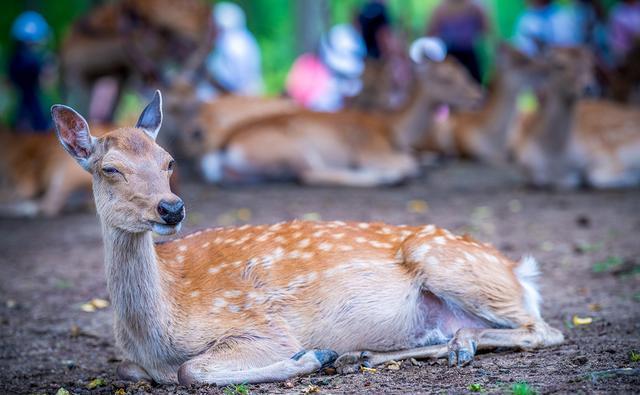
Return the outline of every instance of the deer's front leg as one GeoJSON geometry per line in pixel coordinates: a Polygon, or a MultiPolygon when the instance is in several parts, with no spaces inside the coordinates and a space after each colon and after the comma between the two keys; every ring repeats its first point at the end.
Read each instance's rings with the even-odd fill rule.
{"type": "Polygon", "coordinates": [[[146,371],[146,370],[139,365],[133,362],[129,361],[122,361],[118,366],[116,372],[117,375],[120,379],[133,382],[144,381],[152,382],[153,380],[146,371]]]}
{"type": "Polygon", "coordinates": [[[221,360],[219,355],[215,352],[208,352],[185,362],[178,371],[178,380],[181,385],[189,385],[195,383],[206,383],[220,386],[245,383],[251,384],[283,381],[296,376],[313,373],[330,364],[337,358],[337,353],[331,350],[322,350],[316,349],[301,351],[288,358],[278,360],[272,359],[268,364],[259,367],[255,366],[266,361],[253,354],[239,354],[230,360],[221,360]]]}

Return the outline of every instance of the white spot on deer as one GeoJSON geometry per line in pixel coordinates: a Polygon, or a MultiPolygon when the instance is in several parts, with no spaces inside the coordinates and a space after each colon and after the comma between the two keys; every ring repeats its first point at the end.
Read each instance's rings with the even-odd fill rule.
{"type": "Polygon", "coordinates": [[[201,247],[204,248],[208,248],[210,244],[210,242],[206,242],[204,243],[203,243],[201,247]]]}
{"type": "Polygon", "coordinates": [[[213,241],[215,244],[219,244],[223,242],[224,240],[224,239],[220,237],[216,237],[213,241]]]}
{"type": "Polygon", "coordinates": [[[293,232],[292,237],[293,239],[297,239],[301,237],[303,234],[302,232],[298,231],[294,233],[293,232]]]}
{"type": "Polygon", "coordinates": [[[227,305],[227,301],[225,299],[221,298],[215,298],[213,301],[213,306],[217,308],[222,308],[226,306],[227,305]]]}
{"type": "Polygon", "coordinates": [[[280,222],[270,226],[269,229],[272,230],[279,230],[281,228],[284,223],[285,222],[280,222]]]}
{"type": "Polygon", "coordinates": [[[499,263],[499,260],[495,255],[491,254],[485,252],[484,254],[484,258],[488,261],[495,264],[499,263]]]}
{"type": "Polygon", "coordinates": [[[463,254],[465,258],[468,262],[477,262],[477,260],[476,256],[473,255],[465,251],[464,250],[463,254]]]}
{"type": "Polygon", "coordinates": [[[319,238],[317,237],[322,237],[326,232],[327,234],[327,230],[320,230],[315,232],[311,235],[314,237],[319,238]]]}
{"type": "Polygon", "coordinates": [[[242,295],[242,291],[238,290],[231,290],[223,292],[223,296],[226,298],[233,298],[238,297],[242,295]]]}
{"type": "Polygon", "coordinates": [[[331,243],[323,242],[324,243],[320,243],[320,246],[319,244],[318,249],[322,250],[327,252],[332,250],[333,249],[333,245],[331,243]]]}
{"type": "Polygon", "coordinates": [[[392,248],[392,245],[388,243],[372,240],[371,242],[370,240],[370,245],[371,245],[375,248],[392,248]]]}
{"type": "Polygon", "coordinates": [[[302,274],[295,277],[288,283],[287,288],[295,288],[302,287],[308,285],[308,283],[314,281],[318,276],[316,272],[310,272],[306,274],[302,274]]]}
{"type": "Polygon", "coordinates": [[[246,224],[241,226],[237,229],[240,230],[245,230],[250,228],[252,226],[248,224],[246,224]]]}
{"type": "Polygon", "coordinates": [[[197,291],[192,291],[190,294],[191,297],[194,298],[199,296],[200,294],[200,292],[196,290],[197,291]]]}
{"type": "Polygon", "coordinates": [[[274,238],[274,241],[278,243],[284,244],[286,241],[286,239],[282,236],[278,236],[274,238]]]}
{"type": "Polygon", "coordinates": [[[428,244],[421,244],[411,251],[410,256],[411,260],[416,261],[420,261],[424,260],[426,255],[428,254],[432,247],[428,244]]]}
{"type": "Polygon", "coordinates": [[[235,267],[236,267],[236,268],[241,266],[242,262],[243,261],[235,261],[230,264],[235,267]]]}
{"type": "Polygon", "coordinates": [[[370,226],[370,224],[366,223],[359,223],[358,226],[360,229],[368,229],[370,226]]]}
{"type": "Polygon", "coordinates": [[[229,238],[225,240],[222,242],[225,244],[230,244],[236,241],[237,240],[233,238],[229,238]]]}
{"type": "Polygon", "coordinates": [[[382,227],[378,233],[385,234],[390,234],[392,233],[391,229],[387,227],[383,227],[383,229],[382,227]]]}
{"type": "Polygon", "coordinates": [[[355,240],[357,243],[366,243],[367,241],[367,239],[363,237],[356,237],[355,240]]]}
{"type": "Polygon", "coordinates": [[[415,232],[408,230],[402,230],[400,233],[401,237],[404,238],[405,238],[413,234],[415,232]]]}
{"type": "Polygon", "coordinates": [[[284,250],[282,247],[276,247],[273,251],[272,256],[274,260],[278,260],[283,258],[284,256],[285,251],[284,250]]]}
{"type": "Polygon", "coordinates": [[[305,248],[309,246],[311,242],[310,241],[309,239],[302,239],[298,244],[299,247],[301,248],[305,248]]]}
{"type": "Polygon", "coordinates": [[[178,251],[183,252],[187,251],[188,248],[187,245],[181,245],[178,247],[178,251]]]}
{"type": "Polygon", "coordinates": [[[447,241],[444,237],[440,236],[433,238],[433,242],[440,245],[444,245],[448,242],[447,241]]]}
{"type": "Polygon", "coordinates": [[[179,263],[183,263],[185,259],[186,258],[182,255],[180,254],[179,253],[176,257],[177,262],[179,263]]]}
{"type": "Polygon", "coordinates": [[[310,259],[314,257],[314,253],[312,252],[303,252],[300,258],[303,259],[310,259]]]}
{"type": "Polygon", "coordinates": [[[208,273],[211,274],[216,274],[222,269],[218,266],[214,266],[216,267],[211,267],[208,269],[208,273]]]}
{"type": "Polygon", "coordinates": [[[345,226],[346,224],[345,222],[341,221],[332,221],[332,223],[338,226],[345,226]]]}
{"type": "Polygon", "coordinates": [[[299,259],[301,256],[301,252],[297,250],[292,250],[294,251],[290,251],[287,256],[290,259],[299,259]]]}
{"type": "Polygon", "coordinates": [[[432,266],[436,266],[439,265],[440,261],[434,256],[432,255],[428,257],[427,258],[427,263],[432,266]]]}
{"type": "Polygon", "coordinates": [[[272,234],[271,232],[267,232],[260,235],[260,236],[256,238],[256,241],[260,242],[264,242],[268,240],[271,236],[272,234]]]}
{"type": "Polygon", "coordinates": [[[338,234],[333,234],[332,237],[333,238],[337,240],[342,239],[344,237],[344,233],[336,233],[338,234]]]}
{"type": "Polygon", "coordinates": [[[238,306],[234,304],[229,304],[227,307],[227,308],[230,312],[237,313],[241,311],[241,308],[238,306]]]}
{"type": "Polygon", "coordinates": [[[430,224],[421,228],[420,233],[424,234],[428,234],[433,233],[436,229],[434,225],[430,224]]]}
{"type": "Polygon", "coordinates": [[[338,248],[339,250],[344,252],[351,251],[354,249],[352,246],[348,245],[340,245],[338,248]]]}

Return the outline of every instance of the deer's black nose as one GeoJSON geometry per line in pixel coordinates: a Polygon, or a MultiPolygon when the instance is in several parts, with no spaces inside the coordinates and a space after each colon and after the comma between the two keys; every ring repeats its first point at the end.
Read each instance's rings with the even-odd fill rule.
{"type": "Polygon", "coordinates": [[[157,208],[158,213],[163,220],[169,225],[177,225],[184,219],[185,213],[184,207],[184,203],[181,199],[177,199],[179,200],[168,202],[170,201],[161,200],[157,208]]]}

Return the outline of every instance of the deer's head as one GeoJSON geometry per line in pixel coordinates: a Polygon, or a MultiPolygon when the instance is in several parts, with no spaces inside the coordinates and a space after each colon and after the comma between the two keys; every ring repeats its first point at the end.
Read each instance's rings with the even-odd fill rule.
{"type": "Polygon", "coordinates": [[[152,230],[159,234],[166,235],[177,232],[185,215],[184,202],[170,190],[169,181],[174,165],[174,159],[155,142],[162,122],[162,98],[158,90],[154,98],[141,114],[135,127],[117,129],[97,138],[91,135],[86,120],[74,110],[64,105],[54,105],[51,110],[58,137],[63,147],[82,167],[93,175],[94,196],[98,213],[105,224],[126,231],[134,233],[152,230]]]}
{"type": "Polygon", "coordinates": [[[410,47],[410,57],[416,64],[417,82],[422,85],[421,90],[427,93],[433,101],[457,107],[467,108],[477,106],[482,99],[483,95],[480,85],[475,81],[463,65],[455,59],[447,55],[446,48],[441,40],[430,37],[426,37],[416,40],[410,47]]]}

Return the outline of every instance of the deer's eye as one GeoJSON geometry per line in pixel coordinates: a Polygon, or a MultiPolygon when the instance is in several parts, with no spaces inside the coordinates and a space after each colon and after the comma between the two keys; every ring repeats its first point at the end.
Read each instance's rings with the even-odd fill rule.
{"type": "Polygon", "coordinates": [[[172,171],[174,169],[175,165],[175,160],[170,160],[167,167],[167,171],[172,171]]]}
{"type": "Polygon", "coordinates": [[[121,172],[117,169],[114,167],[110,166],[106,166],[102,168],[103,173],[107,175],[121,174],[121,172]]]}

